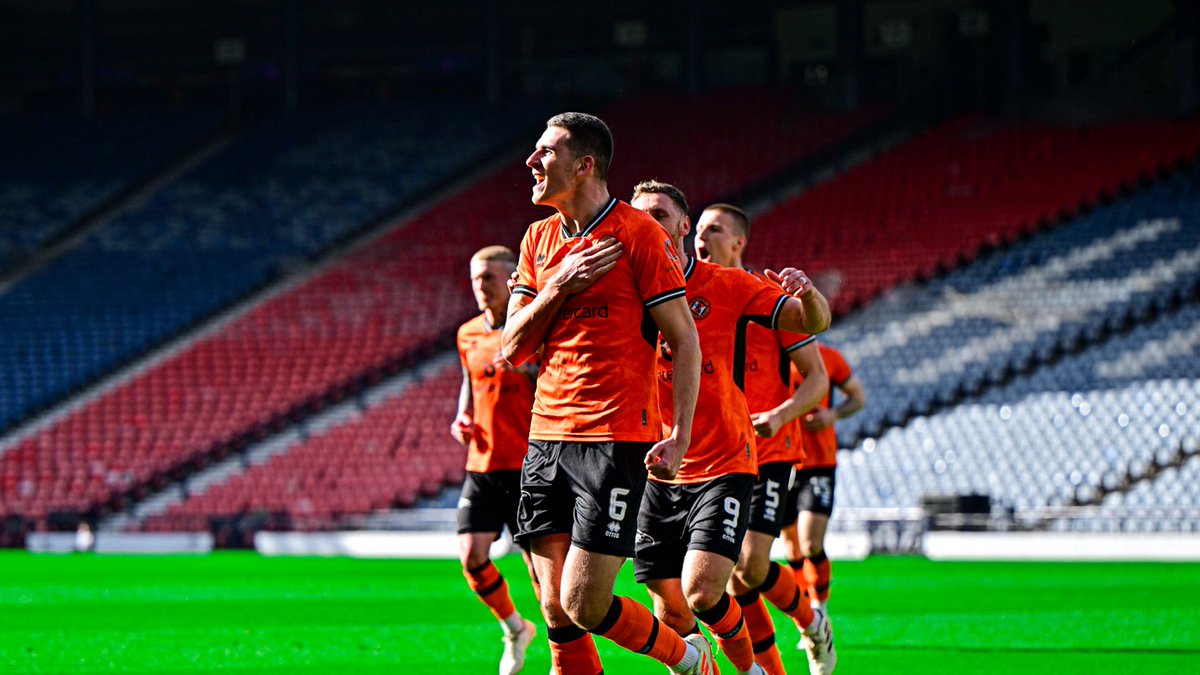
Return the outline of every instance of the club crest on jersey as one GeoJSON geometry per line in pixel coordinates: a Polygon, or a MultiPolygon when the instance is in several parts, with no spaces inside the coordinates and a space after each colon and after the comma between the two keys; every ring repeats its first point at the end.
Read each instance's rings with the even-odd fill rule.
{"type": "Polygon", "coordinates": [[[680,262],[680,258],[678,256],[671,240],[665,238],[664,243],[665,250],[668,258],[674,262],[680,262]]]}
{"type": "Polygon", "coordinates": [[[711,304],[706,298],[698,297],[691,301],[689,308],[695,320],[701,320],[707,317],[711,310],[711,304]]]}
{"type": "Polygon", "coordinates": [[[546,258],[545,254],[538,254],[535,261],[535,266],[540,267],[544,266],[546,258]]]}

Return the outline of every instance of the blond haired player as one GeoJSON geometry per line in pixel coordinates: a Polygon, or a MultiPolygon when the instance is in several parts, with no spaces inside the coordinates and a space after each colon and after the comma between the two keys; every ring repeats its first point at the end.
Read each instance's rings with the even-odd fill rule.
{"type": "MultiPolygon", "coordinates": [[[[520,470],[526,450],[537,368],[536,363],[515,369],[500,354],[500,338],[510,297],[507,279],[516,268],[517,256],[505,246],[489,246],[475,253],[469,263],[473,294],[481,314],[464,323],[457,332],[457,346],[463,373],[457,415],[449,430],[456,441],[468,447],[467,472],[458,506],[458,529],[460,560],[468,585],[500,621],[504,634],[504,648],[499,667],[499,675],[514,675],[523,669],[526,650],[536,636],[536,625],[520,616],[513,603],[507,583],[490,559],[490,547],[506,526],[515,535],[520,470]]],[[[522,550],[536,590],[537,585],[528,551],[522,550]]]]}

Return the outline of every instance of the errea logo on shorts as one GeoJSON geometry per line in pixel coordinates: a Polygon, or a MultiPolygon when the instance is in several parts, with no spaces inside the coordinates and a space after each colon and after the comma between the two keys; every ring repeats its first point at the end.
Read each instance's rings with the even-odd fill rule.
{"type": "Polygon", "coordinates": [[[621,527],[619,523],[615,521],[610,521],[607,526],[607,530],[604,535],[611,538],[619,538],[620,536],[621,527]]]}

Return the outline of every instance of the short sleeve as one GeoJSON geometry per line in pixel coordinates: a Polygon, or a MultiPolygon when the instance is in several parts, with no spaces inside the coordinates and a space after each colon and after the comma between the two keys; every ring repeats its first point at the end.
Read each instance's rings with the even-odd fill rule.
{"type": "Polygon", "coordinates": [[[646,216],[646,221],[633,220],[626,230],[629,239],[630,261],[638,293],[647,309],[676,298],[685,298],[685,284],[680,257],[668,235],[656,222],[646,216]]]}
{"type": "Polygon", "coordinates": [[[464,368],[468,368],[468,361],[465,348],[464,334],[466,326],[464,324],[459,330],[457,335],[456,346],[462,367],[464,368]]]}
{"type": "Polygon", "coordinates": [[[521,243],[517,269],[517,279],[513,289],[513,293],[532,298],[536,298],[538,286],[535,267],[533,262],[536,254],[535,226],[531,226],[526,231],[521,243]]]}
{"type": "Polygon", "coordinates": [[[780,314],[789,297],[777,286],[752,275],[738,274],[733,276],[731,293],[742,305],[741,315],[761,325],[774,330],[777,325],[780,314]]]}
{"type": "Polygon", "coordinates": [[[816,342],[817,338],[813,335],[776,330],[775,333],[782,349],[789,354],[794,352],[808,345],[816,342]]]}
{"type": "Polygon", "coordinates": [[[845,383],[853,376],[853,372],[848,363],[840,352],[832,349],[822,349],[822,355],[831,385],[835,386],[839,386],[845,383]]]}

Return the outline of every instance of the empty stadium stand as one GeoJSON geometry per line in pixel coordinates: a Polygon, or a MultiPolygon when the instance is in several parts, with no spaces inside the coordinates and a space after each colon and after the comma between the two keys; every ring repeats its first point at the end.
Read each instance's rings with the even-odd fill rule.
{"type": "MultiPolygon", "coordinates": [[[[1014,508],[1096,502],[1154,478],[1180,475],[1189,464],[1179,453],[1200,431],[1189,425],[1200,405],[1199,375],[1171,368],[1175,359],[1198,363],[1193,306],[1200,279],[1199,179],[1194,168],[1162,176],[1200,149],[1200,124],[1152,122],[1079,130],[965,119],[951,121],[756,218],[748,260],[764,267],[796,262],[843,283],[833,302],[843,316],[827,337],[845,353],[871,394],[871,407],[841,425],[844,453],[839,505],[853,507],[915,507],[926,494],[984,492],[1014,508]],[[844,314],[901,283],[921,279],[856,313],[844,314]]],[[[278,514],[297,527],[327,527],[337,516],[402,506],[460,480],[463,453],[446,434],[460,373],[452,363],[405,393],[372,404],[326,429],[300,432],[304,420],[444,350],[457,324],[474,313],[463,264],[476,248],[498,242],[515,246],[526,223],[549,214],[528,204],[529,173],[514,155],[511,164],[275,294],[0,452],[0,516],[17,513],[43,522],[55,512],[123,509],[170,484],[183,484],[216,461],[222,468],[146,514],[145,530],[205,528],[210,518],[257,512],[278,514]],[[253,461],[241,452],[287,429],[287,440],[253,461]]],[[[0,408],[11,422],[70,391],[306,261],[475,155],[499,132],[469,137],[410,176],[411,160],[448,131],[428,114],[372,110],[351,116],[317,116],[258,131],[0,298],[16,318],[0,348],[0,408]],[[395,115],[417,134],[376,137],[395,115]]],[[[737,194],[880,121],[879,110],[840,118],[797,110],[771,91],[740,90],[698,97],[668,129],[643,114],[663,102],[652,96],[619,103],[605,113],[618,140],[613,189],[620,196],[640,178],[655,177],[684,186],[695,206],[737,194]],[[729,117],[754,121],[725,134],[729,117]]]]}
{"type": "Polygon", "coordinates": [[[1176,498],[1195,491],[1176,482],[1183,467],[1193,466],[1200,428],[1200,307],[1194,303],[1093,348],[1071,355],[1052,366],[1021,376],[973,401],[887,431],[879,439],[866,439],[852,451],[843,450],[840,456],[839,501],[845,507],[913,507],[928,495],[984,494],[1020,512],[1038,507],[1085,504],[1177,506],[1176,498]],[[1157,474],[1163,481],[1142,481],[1157,474]]]}
{"type": "Polygon", "coordinates": [[[839,434],[846,446],[916,415],[925,414],[1054,359],[1121,328],[1134,325],[1183,302],[1200,288],[1200,233],[1195,220],[1200,204],[1200,169],[1183,171],[1132,197],[1095,210],[1033,240],[987,256],[921,288],[901,292],[834,326],[827,338],[842,347],[873,396],[873,406],[839,426],[839,434]]]}
{"type": "Polygon", "coordinates": [[[479,110],[467,127],[456,116],[462,105],[440,102],[381,106],[347,106],[261,122],[210,159],[92,233],[81,243],[0,296],[0,424],[4,430],[222,309],[248,293],[288,273],[380,217],[419,197],[512,140],[515,130],[538,119],[530,109],[479,110]]]}
{"type": "Polygon", "coordinates": [[[939,126],[904,144],[756,217],[746,260],[763,268],[800,262],[814,277],[825,279],[835,312],[841,315],[900,283],[929,278],[974,259],[982,248],[1013,242],[1088,207],[1113,198],[1195,156],[1200,147],[1200,121],[1145,121],[1084,128],[1067,128],[1036,123],[1010,124],[972,115],[939,126]]]}
{"type": "Polygon", "coordinates": [[[342,514],[368,512],[413,504],[419,496],[431,496],[447,484],[459,483],[463,480],[466,449],[447,442],[448,419],[454,419],[461,373],[456,359],[434,371],[431,377],[290,445],[247,470],[171,506],[164,514],[150,517],[143,526],[144,530],[205,529],[211,516],[231,516],[260,510],[284,515],[293,528],[327,528],[342,514]]]}
{"type": "MultiPolygon", "coordinates": [[[[548,214],[529,205],[530,173],[521,163],[522,154],[507,167],[347,256],[313,277],[272,298],[208,336],[17,443],[0,458],[5,484],[0,486],[4,507],[37,518],[59,509],[83,510],[123,505],[219,459],[433,353],[473,311],[464,263],[475,249],[501,241],[515,247],[526,223],[548,214]]],[[[224,209],[242,209],[250,199],[184,181],[167,192],[188,197],[176,205],[169,200],[160,204],[205,224],[199,231],[184,227],[160,239],[130,219],[122,239],[111,233],[104,240],[130,256],[147,247],[179,266],[178,251],[212,247],[218,254],[188,265],[208,264],[212,276],[269,278],[270,263],[307,251],[323,238],[309,229],[265,230],[275,236],[252,237],[224,215],[224,209]],[[134,245],[137,232],[148,238],[149,245],[134,245]]],[[[659,138],[653,152],[630,147],[624,161],[632,176],[660,176],[661,157],[691,152],[699,129],[730,154],[742,151],[741,139],[717,134],[724,120],[714,101],[707,110],[699,106],[659,138]]],[[[327,155],[352,157],[354,135],[333,133],[314,150],[289,150],[271,171],[304,185],[312,171],[329,169],[327,155]]],[[[878,112],[836,117],[824,125],[810,125],[798,150],[826,147],[878,120],[878,112]]],[[[156,268],[164,287],[173,281],[189,287],[176,293],[195,312],[195,278],[186,268],[156,268]]],[[[802,156],[742,168],[739,180],[759,181],[802,156]]],[[[275,205],[290,194],[261,181],[251,183],[263,186],[262,208],[275,205]]],[[[324,188],[287,211],[293,215],[332,199],[324,188]]],[[[368,152],[369,161],[400,163],[392,152],[368,152]]],[[[721,194],[699,190],[691,193],[700,202],[717,199],[721,194]]],[[[206,301],[216,305],[221,284],[206,290],[206,301]]],[[[327,238],[342,230],[317,219],[327,238]]],[[[787,105],[785,100],[764,98],[759,107],[787,105]]],[[[757,130],[767,140],[776,129],[757,130]]],[[[776,125],[791,122],[780,113],[776,125]]],[[[133,307],[156,305],[143,299],[133,307]]],[[[748,112],[756,102],[743,100],[748,112]]],[[[244,151],[252,165],[254,152],[244,151]]],[[[379,127],[378,119],[363,128],[379,127]]]]}
{"type": "Polygon", "coordinates": [[[0,175],[0,277],[48,243],[70,231],[81,219],[209,139],[220,126],[221,117],[213,111],[189,110],[147,110],[99,117],[86,122],[73,116],[46,114],[0,115],[0,175]]]}

